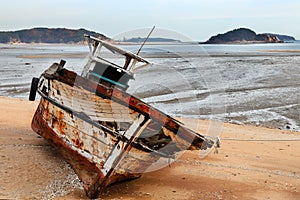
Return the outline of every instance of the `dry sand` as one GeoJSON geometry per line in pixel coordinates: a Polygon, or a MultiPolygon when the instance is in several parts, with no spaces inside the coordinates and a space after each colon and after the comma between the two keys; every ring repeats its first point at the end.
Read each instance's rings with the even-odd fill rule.
{"type": "MultiPolygon", "coordinates": [[[[105,190],[100,197],[104,199],[296,199],[300,199],[300,132],[295,132],[229,124],[223,124],[221,139],[221,147],[218,154],[211,154],[204,159],[200,159],[197,151],[187,152],[178,160],[170,166],[158,171],[145,174],[139,179],[114,185],[105,190]],[[273,139],[282,141],[268,141],[273,139]],[[247,141],[249,140],[262,140],[260,141],[247,141]],[[240,140],[228,140],[228,138],[240,140]]],[[[72,170],[45,140],[33,132],[30,127],[31,120],[37,103],[24,100],[0,97],[0,199],[49,199],[53,198],[64,199],[86,199],[84,192],[78,179],[72,170]]],[[[209,121],[201,121],[199,130],[205,133],[209,125],[209,121]]],[[[196,120],[186,120],[186,124],[199,122],[196,120]]]]}

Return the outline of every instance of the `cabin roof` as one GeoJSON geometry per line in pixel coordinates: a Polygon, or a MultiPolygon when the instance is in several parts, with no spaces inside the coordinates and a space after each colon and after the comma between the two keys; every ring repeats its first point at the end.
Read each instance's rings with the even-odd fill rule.
{"type": "Polygon", "coordinates": [[[89,35],[86,35],[84,36],[92,40],[100,43],[106,48],[114,53],[117,53],[123,55],[128,58],[128,57],[137,60],[139,62],[143,62],[149,64],[149,62],[143,58],[139,56],[138,55],[126,50],[116,46],[110,43],[105,41],[89,35]]]}

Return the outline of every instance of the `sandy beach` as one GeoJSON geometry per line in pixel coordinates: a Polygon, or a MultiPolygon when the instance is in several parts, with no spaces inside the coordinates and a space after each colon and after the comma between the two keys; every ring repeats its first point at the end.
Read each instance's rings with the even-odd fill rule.
{"type": "MultiPolygon", "coordinates": [[[[140,179],[114,185],[106,189],[101,195],[101,199],[296,199],[300,199],[300,133],[291,131],[241,125],[223,124],[221,135],[221,147],[218,154],[213,153],[201,160],[197,151],[187,152],[176,162],[161,170],[144,174],[140,179]]],[[[69,166],[55,151],[50,144],[31,130],[30,123],[38,102],[31,102],[24,100],[5,97],[0,97],[0,178],[0,199],[87,199],[77,177],[69,166]]],[[[205,134],[210,126],[210,121],[200,121],[199,131],[205,134]]],[[[186,119],[185,122],[188,126],[199,122],[198,120],[186,119]]]]}

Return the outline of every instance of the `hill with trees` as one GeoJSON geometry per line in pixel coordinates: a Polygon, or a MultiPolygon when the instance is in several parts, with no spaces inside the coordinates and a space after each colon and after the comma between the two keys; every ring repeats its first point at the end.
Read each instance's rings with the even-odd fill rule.
{"type": "Polygon", "coordinates": [[[238,28],[240,29],[235,29],[231,31],[227,32],[223,34],[219,34],[215,36],[212,36],[209,40],[204,43],[207,44],[226,44],[230,43],[234,44],[234,43],[238,44],[243,43],[281,43],[285,41],[287,39],[289,40],[294,38],[290,36],[281,35],[268,33],[261,34],[257,34],[252,30],[245,28],[238,28]]]}
{"type": "Polygon", "coordinates": [[[108,40],[111,39],[102,34],[87,30],[83,29],[77,29],[55,28],[31,28],[33,29],[29,29],[14,31],[1,31],[0,34],[0,43],[81,43],[85,41],[84,34],[86,34],[102,39],[108,40]]]}

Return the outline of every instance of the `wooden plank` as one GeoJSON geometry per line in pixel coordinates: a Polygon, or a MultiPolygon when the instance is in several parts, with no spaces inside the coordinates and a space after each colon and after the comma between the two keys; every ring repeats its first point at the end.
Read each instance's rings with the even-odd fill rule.
{"type": "Polygon", "coordinates": [[[52,83],[52,91],[49,96],[65,106],[71,108],[77,112],[82,112],[89,116],[89,117],[95,121],[105,121],[126,122],[132,122],[136,117],[138,113],[129,108],[125,106],[112,101],[109,99],[104,99],[89,92],[85,90],[76,87],[72,87],[54,80],[50,83],[52,83]]]}

